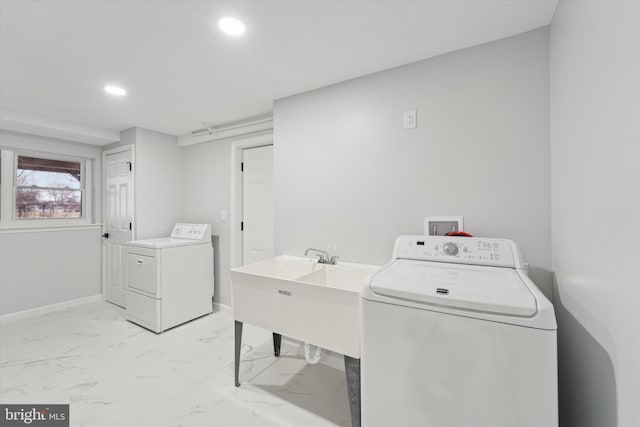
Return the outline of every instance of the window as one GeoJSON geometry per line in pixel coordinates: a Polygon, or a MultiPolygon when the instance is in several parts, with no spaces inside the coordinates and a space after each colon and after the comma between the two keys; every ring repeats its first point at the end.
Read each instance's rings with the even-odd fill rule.
{"type": "Polygon", "coordinates": [[[92,183],[93,159],[22,150],[0,149],[0,229],[21,228],[71,226],[88,225],[92,224],[92,183]]]}
{"type": "Polygon", "coordinates": [[[20,220],[54,218],[58,219],[73,218],[82,218],[83,214],[82,203],[82,162],[75,161],[55,160],[51,159],[18,155],[15,182],[16,186],[15,197],[15,218],[20,220]]]}

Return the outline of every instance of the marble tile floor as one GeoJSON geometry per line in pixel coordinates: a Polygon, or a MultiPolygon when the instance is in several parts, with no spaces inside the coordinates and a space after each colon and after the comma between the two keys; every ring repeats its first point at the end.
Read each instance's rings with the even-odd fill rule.
{"type": "Polygon", "coordinates": [[[123,309],[105,302],[98,302],[36,317],[0,324],[0,402],[38,404],[70,403],[71,426],[178,427],[267,427],[310,427],[351,426],[343,359],[331,353],[316,365],[306,364],[301,344],[283,339],[281,357],[274,358],[271,332],[248,325],[244,325],[241,371],[241,388],[233,385],[233,319],[230,312],[220,311],[157,335],[125,320],[123,309]]]}

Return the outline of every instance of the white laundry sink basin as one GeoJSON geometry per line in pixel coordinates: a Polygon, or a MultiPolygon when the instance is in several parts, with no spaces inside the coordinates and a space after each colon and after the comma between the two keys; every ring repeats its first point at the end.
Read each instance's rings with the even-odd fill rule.
{"type": "Polygon", "coordinates": [[[325,286],[359,293],[364,280],[380,268],[377,266],[372,266],[352,264],[341,264],[339,265],[325,265],[321,268],[313,272],[297,278],[296,280],[300,282],[325,286]]]}
{"type": "Polygon", "coordinates": [[[306,342],[355,358],[360,358],[359,332],[360,330],[359,293],[365,278],[378,270],[380,266],[346,263],[335,265],[320,264],[309,258],[286,256],[279,256],[272,259],[237,268],[231,270],[234,316],[237,321],[249,323],[298,340],[306,342]]]}
{"type": "Polygon", "coordinates": [[[232,269],[232,276],[236,273],[240,273],[244,276],[261,276],[287,280],[297,278],[321,269],[322,265],[317,263],[314,259],[282,255],[271,259],[255,263],[232,269]]]}

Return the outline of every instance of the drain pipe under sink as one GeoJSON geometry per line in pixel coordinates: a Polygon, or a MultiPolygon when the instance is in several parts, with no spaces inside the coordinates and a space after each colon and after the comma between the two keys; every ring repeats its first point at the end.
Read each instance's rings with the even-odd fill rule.
{"type": "Polygon", "coordinates": [[[306,361],[310,364],[316,364],[320,361],[322,354],[322,348],[308,343],[304,343],[305,357],[306,361]],[[312,353],[312,347],[316,349],[313,350],[313,356],[312,353]]]}

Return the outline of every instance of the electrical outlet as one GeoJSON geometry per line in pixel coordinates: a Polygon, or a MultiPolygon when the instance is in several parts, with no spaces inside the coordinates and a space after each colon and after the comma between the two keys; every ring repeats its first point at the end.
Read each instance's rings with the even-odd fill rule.
{"type": "Polygon", "coordinates": [[[416,128],[417,126],[417,111],[415,110],[412,110],[404,112],[403,123],[404,130],[405,129],[409,129],[416,128]]]}
{"type": "Polygon", "coordinates": [[[443,236],[450,232],[454,232],[461,231],[458,228],[458,223],[453,221],[434,221],[429,223],[429,235],[436,235],[443,236]]]}

